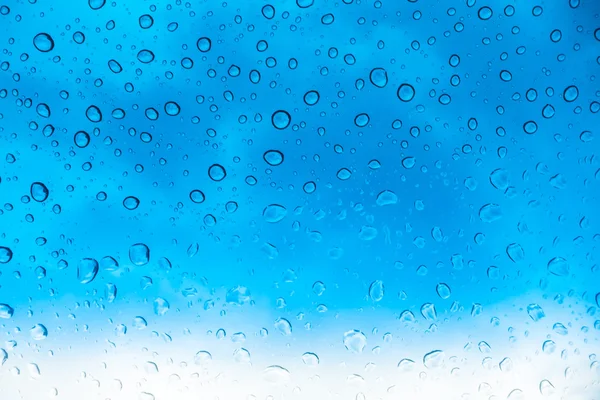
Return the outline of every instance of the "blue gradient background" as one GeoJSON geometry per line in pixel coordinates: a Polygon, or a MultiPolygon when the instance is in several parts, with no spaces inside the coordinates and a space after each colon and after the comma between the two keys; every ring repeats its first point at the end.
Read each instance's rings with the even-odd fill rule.
{"type": "Polygon", "coordinates": [[[0,345],[8,356],[0,368],[0,399],[315,399],[600,399],[598,259],[600,173],[598,128],[600,52],[600,4],[591,0],[457,2],[317,0],[307,9],[291,1],[272,1],[276,17],[267,20],[260,12],[266,1],[110,2],[93,11],[86,1],[4,0],[0,18],[0,246],[12,249],[12,261],[0,265],[0,302],[14,308],[14,316],[0,320],[0,345]],[[93,281],[83,285],[77,278],[77,264],[84,258],[100,259],[112,255],[119,263],[118,271],[100,270],[93,281]],[[150,263],[138,267],[129,260],[129,247],[138,242],[150,247],[150,263]],[[344,333],[358,329],[367,337],[364,349],[357,354],[344,346],[344,333]],[[288,213],[279,223],[266,222],[262,211],[270,204],[284,205],[288,213]],[[42,31],[54,37],[54,49],[46,54],[35,49],[32,39],[42,31]],[[227,300],[227,293],[240,285],[249,290],[251,302],[239,305],[227,300]],[[28,198],[32,182],[44,182],[50,195],[42,204],[28,198]],[[557,256],[567,260],[570,273],[559,277],[548,272],[548,262],[557,256]],[[281,131],[270,125],[273,112],[287,109],[293,121],[281,131]],[[478,211],[488,203],[500,205],[501,219],[483,222],[478,211]],[[387,70],[388,84],[381,89],[368,82],[373,67],[387,70]],[[262,157],[271,148],[285,153],[284,164],[271,168],[262,157]],[[410,102],[399,101],[396,89],[405,82],[414,86],[417,96],[410,102]],[[214,183],[206,171],[215,162],[226,167],[227,177],[214,183]],[[423,362],[426,353],[443,350],[443,362],[434,368],[423,362]],[[88,147],[76,148],[72,137],[82,129],[92,136],[88,147]],[[102,109],[103,121],[92,124],[84,112],[92,104],[102,109]],[[377,195],[387,189],[399,198],[395,204],[378,206],[377,195]],[[383,299],[370,297],[369,286],[378,279],[385,285],[383,299]],[[302,99],[308,90],[320,91],[320,103],[309,108],[302,99]],[[500,168],[507,182],[500,190],[491,184],[490,174],[500,168]],[[34,340],[29,329],[39,323],[49,330],[46,339],[34,340]],[[142,48],[154,51],[155,61],[144,65],[135,57],[142,48]],[[510,244],[520,244],[524,257],[513,262],[506,253],[510,244]],[[284,336],[274,324],[280,317],[291,321],[292,333],[284,336]],[[168,313],[157,316],[153,307],[158,297],[171,304],[168,313]],[[437,317],[428,321],[420,312],[423,304],[434,303],[437,317]],[[212,50],[201,54],[195,42],[201,37],[211,37],[212,50]],[[576,101],[566,102],[562,93],[570,84],[579,87],[576,101]],[[170,100],[181,105],[180,115],[168,116],[163,107],[170,100]],[[526,310],[537,303],[546,316],[535,322],[526,310]],[[122,206],[126,196],[137,196],[141,204],[133,211],[122,206]],[[193,204],[188,195],[195,188],[207,196],[203,204],[193,204]],[[440,282],[452,288],[450,297],[442,300],[435,291],[440,282]],[[49,105],[52,116],[43,119],[35,111],[39,102],[49,105]],[[138,17],[151,13],[155,25],[141,30],[138,17]],[[308,351],[319,356],[319,365],[305,365],[302,355],[308,351]],[[353,121],[360,113],[369,113],[370,123],[360,129],[353,121]],[[367,226],[378,230],[373,240],[363,240],[359,233],[367,226]],[[494,11],[490,20],[478,19],[478,10],[487,5],[494,11]],[[117,286],[117,298],[109,303],[106,288],[109,282],[117,286]],[[522,125],[534,119],[538,132],[528,136],[522,125]],[[261,81],[254,85],[248,77],[251,69],[260,70],[261,81]],[[161,116],[152,122],[143,113],[152,106],[161,116]],[[124,67],[115,75],[107,65],[114,58],[124,67]],[[551,120],[541,116],[546,103],[556,110],[551,120]],[[342,167],[353,172],[347,181],[335,177],[342,167]],[[331,12],[336,17],[332,25],[322,25],[321,17],[331,12]],[[327,288],[320,297],[311,289],[318,280],[327,288]],[[134,327],[137,315],[148,321],[145,330],[134,327]],[[126,111],[124,120],[110,116],[115,107],[126,111]],[[83,45],[72,40],[76,30],[86,34],[83,45]],[[227,75],[231,64],[242,69],[238,78],[227,75]],[[302,190],[309,180],[318,186],[312,195],[302,190]],[[406,309],[415,315],[413,323],[399,319],[406,309]],[[250,353],[250,363],[239,362],[242,347],[250,353]],[[181,67],[184,56],[195,61],[192,70],[181,67]],[[197,352],[210,352],[211,363],[202,363],[197,352]],[[259,39],[269,42],[265,53],[255,49],[259,39]],[[48,123],[56,128],[51,138],[41,132],[48,123]],[[525,99],[530,87],[538,91],[535,102],[525,99]],[[555,28],[563,33],[559,43],[549,39],[555,28]],[[413,168],[402,167],[406,156],[417,160],[413,168]],[[457,68],[448,64],[453,53],[461,57],[457,68]],[[227,213],[226,202],[237,202],[237,212],[227,213]],[[402,359],[413,360],[412,368],[398,368],[402,359]],[[503,82],[500,71],[511,71],[512,81],[503,82]],[[453,99],[447,106],[437,100],[444,93],[453,99]],[[439,242],[431,234],[436,226],[444,233],[439,242]],[[542,347],[547,340],[555,341],[555,352],[542,347]],[[357,58],[352,66],[343,61],[347,53],[357,58]],[[142,131],[153,135],[150,144],[141,140],[142,131]],[[268,366],[281,366],[289,372],[273,373],[268,366]],[[190,258],[188,248],[196,243],[200,250],[190,258]],[[336,59],[327,56],[331,46],[339,50],[336,59]],[[275,57],[277,66],[268,68],[266,57],[275,57]],[[461,78],[458,87],[449,84],[454,74],[461,78]],[[299,61],[296,70],[288,67],[290,57],[299,61]],[[478,119],[475,131],[467,126],[470,118],[478,119]],[[372,159],[382,163],[379,169],[368,168],[372,159]],[[143,277],[151,277],[153,285],[143,288],[143,277]],[[474,304],[482,306],[480,315],[472,315],[474,304]],[[226,90],[233,92],[233,102],[223,98],[226,90]],[[128,81],[136,88],[129,94],[124,88],[128,81]],[[217,224],[205,224],[211,214],[217,224]]]}

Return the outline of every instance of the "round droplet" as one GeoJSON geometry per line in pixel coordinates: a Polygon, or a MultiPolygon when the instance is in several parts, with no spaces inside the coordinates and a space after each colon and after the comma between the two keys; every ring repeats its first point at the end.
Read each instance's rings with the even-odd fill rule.
{"type": "Polygon", "coordinates": [[[343,342],[346,349],[351,352],[357,354],[361,353],[365,347],[367,343],[367,339],[365,335],[361,331],[357,330],[351,330],[344,333],[343,342]]]}
{"type": "Polygon", "coordinates": [[[547,119],[548,119],[552,118],[555,114],[555,110],[553,106],[550,104],[546,104],[542,110],[542,116],[547,119]]]}
{"type": "Polygon", "coordinates": [[[84,131],[80,131],[75,134],[74,138],[74,142],[76,146],[80,148],[84,148],[88,146],[90,142],[90,137],[88,133],[84,131]]]}
{"type": "Polygon", "coordinates": [[[105,5],[106,1],[107,0],[88,0],[88,4],[91,9],[94,10],[98,10],[102,8],[105,5]]]}
{"type": "Polygon", "coordinates": [[[263,217],[265,221],[271,223],[275,223],[279,222],[284,219],[287,214],[287,210],[284,206],[277,204],[271,204],[266,207],[263,211],[263,217]]]}
{"type": "Polygon", "coordinates": [[[227,174],[226,171],[224,167],[218,164],[214,164],[209,167],[208,172],[209,177],[214,181],[218,182],[224,180],[227,174]]]}
{"type": "Polygon", "coordinates": [[[336,175],[338,179],[343,180],[348,180],[352,176],[352,172],[348,169],[347,168],[343,168],[339,170],[336,175]]]}
{"type": "Polygon", "coordinates": [[[155,57],[154,53],[149,50],[145,49],[140,51],[139,51],[137,55],[137,59],[141,62],[145,64],[149,63],[153,61],[155,57]]]}
{"type": "Polygon", "coordinates": [[[567,102],[571,102],[575,101],[578,97],[579,94],[578,87],[573,85],[569,86],[564,90],[563,95],[563,99],[567,102]]]}
{"type": "Polygon", "coordinates": [[[414,87],[409,84],[405,83],[400,85],[397,91],[397,96],[401,101],[406,102],[410,102],[414,97],[416,93],[414,87]]]}
{"type": "Polygon", "coordinates": [[[315,192],[317,187],[315,182],[313,181],[308,181],[310,182],[306,182],[303,186],[303,191],[308,194],[311,194],[315,192]]]}
{"type": "Polygon", "coordinates": [[[11,261],[13,256],[13,253],[11,249],[7,247],[1,246],[0,247],[0,264],[5,264],[11,261]]]}
{"type": "Polygon", "coordinates": [[[279,110],[273,113],[271,118],[272,124],[276,129],[281,130],[285,129],[289,126],[291,122],[291,118],[290,114],[286,111],[283,110],[279,110]]]}
{"type": "Polygon", "coordinates": [[[268,5],[263,6],[262,11],[263,16],[268,19],[270,19],[274,18],[275,14],[275,9],[272,5],[266,4],[268,5]]]}
{"type": "Polygon", "coordinates": [[[534,121],[528,121],[523,125],[523,129],[525,133],[529,134],[533,134],[536,132],[537,132],[538,127],[536,122],[534,121]]]}
{"type": "Polygon", "coordinates": [[[319,92],[315,90],[311,90],[311,91],[306,92],[304,96],[304,100],[305,104],[309,106],[313,106],[317,104],[320,98],[320,96],[319,92]]]}
{"type": "Polygon", "coordinates": [[[138,243],[133,245],[129,249],[129,258],[132,264],[136,266],[143,266],[149,263],[150,257],[150,250],[148,246],[142,243],[138,243]]]}
{"type": "Polygon", "coordinates": [[[481,7],[478,12],[478,17],[482,20],[488,20],[493,16],[493,12],[491,8],[486,6],[482,7],[481,7]]]}
{"type": "Polygon", "coordinates": [[[402,166],[407,169],[410,169],[414,167],[416,163],[416,159],[413,157],[408,156],[410,157],[405,157],[402,161],[402,166]]]}
{"type": "Polygon", "coordinates": [[[198,39],[196,44],[199,51],[204,53],[210,51],[212,44],[211,40],[207,37],[202,37],[198,39]]]}
{"type": "Polygon", "coordinates": [[[43,202],[47,199],[49,195],[49,191],[46,186],[42,183],[40,182],[35,182],[31,184],[30,191],[31,196],[35,201],[39,202],[43,202]]]}
{"type": "Polygon", "coordinates": [[[164,109],[166,114],[170,116],[175,116],[179,114],[180,112],[180,106],[175,102],[170,101],[166,103],[165,104],[164,109]]]}
{"type": "Polygon", "coordinates": [[[142,29],[149,29],[154,23],[153,17],[152,16],[148,14],[145,14],[139,17],[139,24],[142,29]]]}
{"type": "Polygon", "coordinates": [[[205,200],[205,196],[203,192],[199,190],[195,189],[190,192],[189,197],[191,201],[197,204],[200,204],[204,202],[205,200]]]}
{"type": "Polygon", "coordinates": [[[266,163],[271,166],[278,166],[282,164],[284,160],[284,154],[281,152],[277,150],[268,150],[263,154],[263,158],[266,163]]]}
{"type": "Polygon", "coordinates": [[[138,208],[140,201],[137,197],[133,196],[127,196],[123,201],[123,205],[126,209],[130,210],[134,210],[138,208]]]}
{"type": "Polygon", "coordinates": [[[388,81],[388,76],[386,70],[382,68],[375,68],[371,70],[370,75],[370,82],[375,86],[379,88],[383,88],[387,85],[388,81]]]}
{"type": "Polygon", "coordinates": [[[98,272],[99,268],[99,264],[95,259],[91,258],[85,258],[80,260],[77,266],[77,278],[81,284],[86,284],[92,282],[95,278],[98,272]]]}
{"type": "Polygon", "coordinates": [[[558,29],[556,29],[552,31],[550,35],[550,38],[552,42],[557,43],[561,40],[562,36],[562,32],[558,29]]]}
{"type": "Polygon", "coordinates": [[[361,128],[367,126],[367,125],[370,121],[370,119],[369,115],[365,113],[360,113],[362,114],[359,114],[355,117],[354,122],[356,126],[361,128]]]}
{"type": "Polygon", "coordinates": [[[100,122],[102,119],[102,114],[100,110],[97,106],[93,105],[92,105],[87,108],[86,113],[86,117],[87,117],[89,121],[96,123],[100,122]]]}
{"type": "Polygon", "coordinates": [[[34,46],[38,51],[43,52],[50,52],[54,47],[54,41],[52,37],[48,34],[46,33],[39,33],[34,37],[33,42],[34,46]]]}

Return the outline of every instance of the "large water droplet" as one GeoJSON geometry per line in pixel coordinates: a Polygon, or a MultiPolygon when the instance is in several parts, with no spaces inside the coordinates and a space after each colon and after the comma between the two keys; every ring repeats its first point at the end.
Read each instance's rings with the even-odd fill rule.
{"type": "Polygon", "coordinates": [[[343,342],[346,349],[351,352],[356,354],[361,353],[365,347],[367,343],[367,339],[365,335],[361,331],[357,330],[351,330],[344,333],[343,342]]]}
{"type": "Polygon", "coordinates": [[[382,281],[381,280],[377,280],[372,282],[369,288],[369,295],[372,300],[376,302],[380,301],[383,299],[384,295],[384,285],[382,281]]]}
{"type": "Polygon", "coordinates": [[[47,199],[49,195],[49,191],[45,184],[44,184],[40,182],[34,182],[33,184],[32,182],[30,189],[30,193],[33,199],[38,202],[43,202],[47,199]]]}
{"type": "Polygon", "coordinates": [[[275,223],[279,222],[284,219],[287,214],[287,210],[284,206],[277,204],[272,204],[268,206],[263,210],[263,217],[265,221],[271,223],[275,223]]]}
{"type": "Polygon", "coordinates": [[[53,50],[55,45],[53,39],[49,34],[45,33],[39,33],[34,37],[33,42],[34,45],[37,50],[41,52],[49,52],[53,50]]]}
{"type": "Polygon", "coordinates": [[[132,263],[137,266],[143,266],[149,263],[150,257],[150,250],[148,246],[142,243],[138,243],[133,245],[129,249],[129,258],[132,263]]]}
{"type": "Polygon", "coordinates": [[[444,362],[445,356],[444,352],[440,350],[435,350],[426,354],[425,355],[423,359],[423,363],[427,368],[431,369],[438,368],[442,366],[444,362]]]}
{"type": "Polygon", "coordinates": [[[10,305],[6,304],[0,304],[0,318],[4,319],[8,319],[12,318],[13,314],[14,314],[14,310],[10,305]]]}

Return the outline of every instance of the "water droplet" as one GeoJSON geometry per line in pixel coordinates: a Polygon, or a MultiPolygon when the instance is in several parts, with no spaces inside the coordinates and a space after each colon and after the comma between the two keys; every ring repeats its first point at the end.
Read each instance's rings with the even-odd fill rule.
{"type": "Polygon", "coordinates": [[[205,200],[205,196],[203,192],[199,190],[195,189],[196,190],[192,190],[189,195],[190,200],[194,203],[199,204],[203,203],[205,200]]]}
{"type": "Polygon", "coordinates": [[[277,365],[273,365],[266,368],[263,372],[263,379],[267,382],[274,385],[284,385],[291,381],[291,376],[290,372],[286,369],[282,367],[277,365]]]}
{"type": "Polygon", "coordinates": [[[410,102],[414,98],[416,93],[414,87],[409,84],[405,83],[400,85],[397,91],[397,96],[401,101],[406,102],[410,102]]]}
{"type": "Polygon", "coordinates": [[[279,130],[283,130],[285,129],[290,125],[291,121],[291,116],[287,111],[283,110],[278,110],[273,113],[271,118],[272,124],[275,128],[279,130]]]}
{"type": "Polygon", "coordinates": [[[263,154],[263,158],[266,163],[271,166],[278,166],[282,164],[284,160],[284,154],[281,152],[277,150],[268,150],[263,154]]]}
{"type": "Polygon", "coordinates": [[[497,189],[504,190],[508,187],[509,183],[508,177],[508,173],[504,168],[500,168],[493,171],[490,175],[489,179],[491,184],[497,189]]]}
{"type": "Polygon", "coordinates": [[[39,33],[34,37],[33,42],[34,46],[38,51],[43,52],[49,52],[53,50],[55,45],[53,38],[49,34],[45,33],[39,33]]]}
{"type": "Polygon", "coordinates": [[[271,204],[266,207],[263,211],[263,217],[265,221],[271,223],[275,223],[279,222],[284,219],[287,214],[287,210],[284,206],[277,204],[271,204]]]}
{"type": "Polygon", "coordinates": [[[369,295],[370,297],[373,301],[378,302],[382,300],[383,299],[385,290],[383,282],[381,280],[377,280],[372,282],[369,288],[369,295]]]}
{"type": "Polygon", "coordinates": [[[275,321],[274,325],[275,329],[282,334],[282,335],[287,336],[292,334],[292,326],[290,322],[287,319],[283,318],[279,318],[275,321]]]}
{"type": "Polygon", "coordinates": [[[478,12],[478,17],[482,20],[488,20],[493,16],[493,12],[491,8],[486,6],[482,7],[481,7],[478,12]]]}
{"type": "Polygon", "coordinates": [[[205,53],[211,50],[212,44],[212,40],[207,37],[202,37],[198,39],[196,44],[197,48],[200,52],[205,53]]]}
{"type": "Polygon", "coordinates": [[[149,263],[150,257],[150,250],[148,246],[142,243],[138,243],[133,245],[129,249],[129,258],[132,264],[136,266],[143,266],[149,263]]]}
{"type": "Polygon", "coordinates": [[[547,267],[548,271],[552,274],[556,276],[565,277],[563,276],[568,276],[570,272],[570,268],[567,260],[562,257],[555,257],[548,262],[547,267]]]}
{"type": "Polygon", "coordinates": [[[163,316],[164,315],[169,311],[170,307],[170,305],[168,301],[163,298],[159,297],[158,297],[154,300],[153,305],[154,313],[159,316],[163,316]]]}
{"type": "Polygon", "coordinates": [[[97,123],[102,121],[102,115],[101,111],[97,106],[93,105],[92,105],[87,108],[86,112],[86,116],[88,120],[92,122],[97,123]]]}
{"type": "Polygon", "coordinates": [[[377,195],[376,204],[379,206],[381,206],[397,204],[398,200],[398,196],[392,191],[388,190],[384,190],[377,195]]]}
{"type": "Polygon", "coordinates": [[[99,269],[99,264],[95,259],[91,258],[84,258],[79,261],[77,268],[77,278],[81,284],[87,284],[91,282],[95,279],[99,269]]]}
{"type": "Polygon", "coordinates": [[[382,68],[373,68],[370,73],[370,82],[375,86],[379,88],[383,88],[387,85],[388,81],[388,78],[386,70],[382,68]]]}
{"type": "Polygon", "coordinates": [[[503,214],[501,209],[499,205],[491,203],[485,205],[480,209],[479,214],[481,221],[489,223],[496,221],[502,218],[503,214]]]}
{"type": "Polygon", "coordinates": [[[48,331],[46,327],[42,324],[35,324],[30,330],[30,335],[32,339],[38,341],[46,339],[48,335],[48,331]]]}
{"type": "Polygon", "coordinates": [[[11,249],[7,247],[1,246],[0,247],[0,264],[5,264],[11,261],[13,256],[13,253],[11,249]]]}
{"type": "Polygon", "coordinates": [[[10,305],[6,304],[0,304],[0,318],[4,319],[8,319],[12,318],[13,314],[14,314],[14,310],[10,305]]]}
{"type": "Polygon", "coordinates": [[[303,99],[306,105],[310,106],[314,106],[315,105],[319,102],[320,98],[320,96],[319,92],[315,90],[311,90],[311,91],[306,92],[303,99]]]}
{"type": "Polygon", "coordinates": [[[352,173],[349,169],[345,168],[341,168],[337,173],[336,175],[338,179],[342,180],[342,181],[350,179],[351,175],[352,177],[352,173]]]}
{"type": "Polygon", "coordinates": [[[357,330],[351,330],[344,333],[343,343],[346,349],[351,352],[357,354],[361,353],[365,347],[367,343],[367,339],[365,335],[361,331],[357,330]]]}
{"type": "Polygon", "coordinates": [[[545,354],[551,354],[555,352],[556,348],[556,344],[554,341],[550,340],[546,340],[542,345],[542,349],[545,354]]]}
{"type": "Polygon", "coordinates": [[[133,196],[127,196],[123,201],[123,206],[128,210],[133,210],[137,209],[140,203],[140,201],[137,197],[133,196]]]}
{"type": "Polygon", "coordinates": [[[40,182],[35,182],[31,184],[30,191],[31,196],[35,201],[39,202],[43,202],[47,199],[49,195],[49,191],[45,184],[44,184],[40,182]]]}
{"type": "Polygon", "coordinates": [[[443,351],[439,350],[435,350],[425,354],[423,359],[423,363],[425,367],[429,369],[433,369],[441,367],[444,363],[445,355],[443,351]]]}
{"type": "Polygon", "coordinates": [[[436,291],[439,297],[443,299],[447,299],[449,298],[451,294],[451,290],[449,286],[447,284],[443,283],[439,283],[436,287],[436,291]]]}
{"type": "Polygon", "coordinates": [[[361,240],[369,241],[374,239],[376,238],[378,234],[378,230],[374,227],[365,225],[366,226],[362,226],[360,230],[358,235],[361,240]]]}
{"type": "Polygon", "coordinates": [[[536,322],[545,317],[545,314],[543,310],[539,304],[533,303],[534,304],[530,304],[527,306],[527,310],[528,314],[533,321],[536,322]]]}
{"type": "Polygon", "coordinates": [[[250,303],[251,299],[251,295],[250,291],[247,287],[241,286],[236,286],[229,290],[226,295],[226,301],[231,304],[242,305],[250,303]]]}
{"type": "Polygon", "coordinates": [[[146,64],[150,63],[155,60],[155,55],[152,51],[147,49],[144,49],[139,51],[137,55],[137,59],[142,63],[146,64]]]}
{"type": "Polygon", "coordinates": [[[195,364],[203,367],[206,368],[212,364],[213,358],[211,353],[207,351],[200,351],[195,354],[194,360],[195,364]]]}
{"type": "Polygon", "coordinates": [[[577,86],[572,85],[565,88],[563,94],[563,99],[567,102],[571,102],[575,101],[578,97],[579,95],[579,91],[577,86]]]}
{"type": "Polygon", "coordinates": [[[521,245],[517,243],[512,243],[507,246],[506,251],[507,254],[510,259],[515,263],[522,262],[525,258],[525,256],[524,251],[521,245]]]}
{"type": "Polygon", "coordinates": [[[423,317],[427,320],[435,320],[437,319],[437,315],[434,304],[430,303],[426,303],[422,305],[420,310],[423,317]]]}
{"type": "Polygon", "coordinates": [[[91,9],[94,10],[98,10],[102,8],[105,5],[106,1],[107,0],[88,0],[88,4],[91,9]]]}
{"type": "Polygon", "coordinates": [[[227,175],[226,171],[224,167],[218,164],[214,164],[209,167],[208,172],[209,178],[214,181],[218,182],[224,180],[227,175]]]}
{"type": "Polygon", "coordinates": [[[88,146],[90,142],[90,137],[88,133],[84,131],[78,131],[74,136],[74,142],[76,146],[80,148],[84,148],[88,146]]]}
{"type": "Polygon", "coordinates": [[[354,124],[358,127],[362,128],[366,126],[367,126],[370,121],[370,119],[369,115],[365,113],[361,113],[356,116],[354,120],[354,124]]]}

